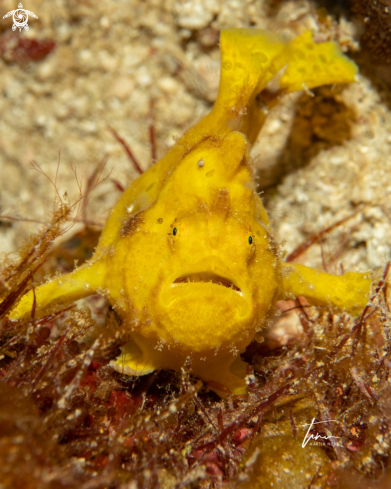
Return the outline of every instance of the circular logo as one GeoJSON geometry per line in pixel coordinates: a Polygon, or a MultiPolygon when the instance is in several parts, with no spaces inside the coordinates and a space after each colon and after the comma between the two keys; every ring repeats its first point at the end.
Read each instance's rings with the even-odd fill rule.
{"type": "Polygon", "coordinates": [[[28,20],[28,16],[27,12],[23,9],[18,9],[14,11],[13,16],[14,25],[12,27],[13,30],[16,30],[16,27],[20,29],[25,28],[25,30],[28,30],[28,24],[27,26],[28,20]]]}

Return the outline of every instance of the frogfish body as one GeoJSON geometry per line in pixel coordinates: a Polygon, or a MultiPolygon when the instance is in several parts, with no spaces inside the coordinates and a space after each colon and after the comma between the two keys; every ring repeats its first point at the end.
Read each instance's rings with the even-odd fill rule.
{"type": "MultiPolygon", "coordinates": [[[[267,214],[255,188],[249,153],[270,108],[286,93],[327,83],[353,82],[357,71],[355,64],[342,54],[334,42],[315,44],[309,31],[286,44],[276,35],[254,29],[230,29],[221,32],[221,78],[218,96],[212,111],[185,134],[166,156],[132,183],[115,206],[105,225],[97,248],[91,260],[68,275],[59,277],[36,289],[36,316],[41,316],[89,295],[100,293],[108,300],[122,320],[122,327],[129,331],[131,341],[122,348],[121,356],[111,363],[116,370],[131,375],[143,375],[160,368],[179,370],[190,356],[192,372],[207,382],[217,392],[245,393],[246,364],[239,357],[273,312],[276,301],[294,295],[302,295],[315,304],[327,304],[355,313],[366,304],[371,282],[367,275],[356,273],[334,276],[302,266],[284,264],[272,235],[267,214]],[[266,96],[265,88],[276,75],[280,77],[278,90],[266,96]]],[[[23,296],[9,318],[16,319],[30,314],[33,302],[32,291],[23,296]]]]}

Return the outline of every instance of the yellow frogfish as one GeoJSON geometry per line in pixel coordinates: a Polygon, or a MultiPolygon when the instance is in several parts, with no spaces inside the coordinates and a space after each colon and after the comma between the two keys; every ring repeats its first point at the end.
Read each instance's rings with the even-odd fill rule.
{"type": "MultiPolygon", "coordinates": [[[[268,216],[256,191],[249,153],[270,109],[284,94],[325,84],[353,82],[357,73],[357,66],[342,54],[335,42],[315,44],[309,31],[289,42],[282,41],[277,35],[256,29],[228,29],[221,32],[221,76],[218,97],[211,112],[184,134],[167,155],[138,178],[127,188],[108,218],[93,258],[67,275],[58,277],[36,289],[36,318],[81,298],[98,293],[105,297],[122,319],[122,327],[128,330],[131,341],[122,347],[121,355],[110,364],[119,372],[139,376],[160,369],[180,370],[190,356],[192,373],[207,382],[217,392],[245,393],[247,364],[239,356],[271,316],[278,300],[295,296],[304,296],[313,304],[326,305],[356,313],[366,305],[371,285],[369,274],[353,273],[335,276],[302,266],[284,263],[270,228],[268,216]],[[265,88],[274,77],[279,88],[265,96],[265,88]]],[[[30,315],[34,299],[31,291],[24,295],[10,315],[11,320],[30,315]]]]}

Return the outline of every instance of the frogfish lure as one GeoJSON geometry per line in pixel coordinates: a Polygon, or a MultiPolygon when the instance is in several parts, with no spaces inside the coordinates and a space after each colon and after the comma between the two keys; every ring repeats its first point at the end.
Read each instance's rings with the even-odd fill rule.
{"type": "MultiPolygon", "coordinates": [[[[315,44],[309,31],[289,42],[283,42],[277,35],[256,29],[229,29],[221,32],[221,76],[218,97],[211,112],[184,134],[167,155],[138,178],[129,186],[113,209],[105,225],[93,258],[67,275],[59,277],[35,289],[37,318],[82,298],[98,293],[105,297],[120,317],[131,338],[112,365],[118,372],[139,376],[160,369],[180,370],[190,355],[192,373],[207,382],[217,392],[246,393],[246,364],[239,356],[272,314],[277,300],[295,296],[304,296],[313,304],[326,305],[356,313],[366,305],[371,284],[368,273],[351,273],[335,276],[303,266],[283,263],[272,235],[267,214],[255,190],[249,152],[265,120],[267,112],[284,94],[325,84],[353,82],[357,73],[357,65],[342,54],[335,42],[315,44]],[[265,96],[265,87],[276,74],[279,78],[278,90],[265,96]]],[[[34,298],[29,290],[10,314],[12,320],[30,315],[34,298]]]]}

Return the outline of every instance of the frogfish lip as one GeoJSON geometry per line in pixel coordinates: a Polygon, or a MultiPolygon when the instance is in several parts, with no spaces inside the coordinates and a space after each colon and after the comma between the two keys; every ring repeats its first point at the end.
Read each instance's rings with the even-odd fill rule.
{"type": "Polygon", "coordinates": [[[159,294],[159,303],[163,310],[178,310],[182,308],[195,307],[196,303],[202,310],[217,310],[225,305],[238,313],[240,317],[247,315],[253,308],[253,301],[249,281],[244,268],[238,267],[235,263],[227,264],[218,256],[205,256],[195,261],[175,264],[171,272],[161,284],[159,294]]]}
{"type": "Polygon", "coordinates": [[[186,317],[193,314],[200,320],[201,316],[205,318],[209,315],[212,319],[217,313],[221,318],[225,317],[226,322],[241,320],[251,315],[253,310],[253,298],[244,269],[236,270],[235,264],[230,265],[223,262],[219,256],[208,256],[191,263],[186,263],[179,267],[175,267],[162,284],[161,284],[158,303],[158,310],[162,317],[166,314],[175,322],[180,317],[186,317]],[[195,314],[199,309],[200,315],[195,314]]]}
{"type": "Polygon", "coordinates": [[[181,270],[171,275],[163,286],[160,293],[160,305],[166,312],[177,316],[182,309],[183,315],[197,307],[202,308],[204,316],[208,310],[212,316],[217,311],[223,315],[230,311],[229,316],[238,320],[248,316],[252,310],[252,297],[242,277],[237,277],[235,273],[224,267],[214,263],[209,265],[204,262],[200,266],[190,267],[186,270],[181,270]]]}
{"type": "Polygon", "coordinates": [[[237,292],[241,295],[243,294],[239,286],[229,278],[216,273],[211,271],[199,271],[201,272],[190,273],[181,275],[176,278],[171,285],[171,287],[175,287],[179,284],[202,283],[212,283],[224,287],[231,289],[237,292]]]}

